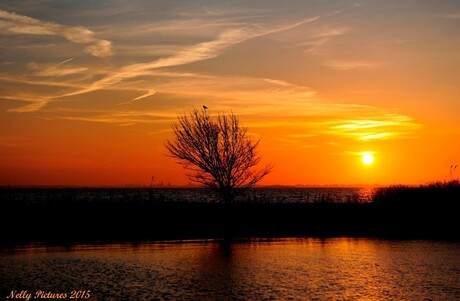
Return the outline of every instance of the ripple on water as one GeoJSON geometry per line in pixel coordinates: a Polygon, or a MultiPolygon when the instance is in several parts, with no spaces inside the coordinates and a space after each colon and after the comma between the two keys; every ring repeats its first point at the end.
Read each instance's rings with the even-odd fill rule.
{"type": "Polygon", "coordinates": [[[34,247],[0,253],[0,292],[4,295],[13,290],[46,290],[56,292],[69,292],[73,290],[92,290],[92,300],[148,300],[152,299],[171,300],[324,300],[460,300],[460,243],[420,241],[398,241],[338,238],[325,240],[313,239],[289,239],[266,242],[237,242],[230,244],[216,241],[208,242],[103,245],[97,246],[78,246],[67,248],[34,247]]]}

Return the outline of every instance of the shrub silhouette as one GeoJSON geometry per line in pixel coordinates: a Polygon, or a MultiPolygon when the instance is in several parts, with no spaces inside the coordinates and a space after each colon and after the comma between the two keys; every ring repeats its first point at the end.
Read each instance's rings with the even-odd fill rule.
{"type": "Polygon", "coordinates": [[[436,207],[457,206],[458,202],[460,199],[460,184],[459,180],[450,180],[452,181],[439,182],[435,182],[415,187],[399,185],[381,188],[374,191],[372,199],[375,204],[390,206],[405,206],[413,208],[428,207],[436,207]]]}
{"type": "Polygon", "coordinates": [[[218,192],[223,203],[231,203],[233,199],[247,189],[252,187],[272,170],[273,165],[267,165],[262,169],[253,169],[262,160],[256,151],[261,139],[255,140],[247,135],[247,128],[240,126],[239,120],[233,113],[225,114],[219,114],[213,118],[206,109],[199,111],[195,109],[191,113],[178,116],[178,122],[172,126],[175,136],[175,141],[166,140],[166,147],[172,157],[176,158],[190,172],[188,176],[191,181],[201,184],[218,192]]]}

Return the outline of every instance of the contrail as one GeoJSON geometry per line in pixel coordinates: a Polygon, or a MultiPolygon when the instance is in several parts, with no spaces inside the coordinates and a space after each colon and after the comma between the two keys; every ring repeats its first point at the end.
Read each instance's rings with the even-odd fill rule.
{"type": "Polygon", "coordinates": [[[66,63],[73,60],[75,58],[71,57],[73,58],[70,58],[59,63],[57,64],[60,65],[66,63]]]}

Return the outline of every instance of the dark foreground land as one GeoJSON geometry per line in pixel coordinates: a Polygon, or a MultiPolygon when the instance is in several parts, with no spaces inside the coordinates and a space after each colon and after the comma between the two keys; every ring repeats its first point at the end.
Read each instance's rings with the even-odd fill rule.
{"type": "MultiPolygon", "coordinates": [[[[327,202],[315,203],[269,203],[239,202],[228,205],[217,203],[177,202],[166,201],[155,195],[149,194],[147,198],[118,199],[114,201],[90,198],[76,199],[71,196],[78,190],[66,189],[26,190],[5,188],[0,190],[1,197],[0,210],[1,244],[5,246],[40,242],[60,244],[163,240],[189,239],[228,238],[316,237],[370,237],[416,239],[437,239],[460,240],[460,220],[459,216],[460,188],[458,181],[434,184],[415,188],[399,186],[380,189],[374,193],[373,201],[369,203],[331,203],[327,202]]],[[[150,193],[147,189],[144,193],[150,193]]]]}

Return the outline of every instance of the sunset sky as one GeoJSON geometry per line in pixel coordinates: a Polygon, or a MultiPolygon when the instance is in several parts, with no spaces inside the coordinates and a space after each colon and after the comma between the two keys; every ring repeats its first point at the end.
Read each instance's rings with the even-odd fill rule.
{"type": "Polygon", "coordinates": [[[79,1],[45,0],[13,1],[1,0],[0,8],[0,185],[148,185],[153,175],[156,181],[184,186],[189,182],[182,167],[166,155],[165,140],[173,138],[171,127],[177,116],[206,104],[211,114],[233,111],[254,137],[262,139],[259,150],[264,162],[276,163],[272,172],[261,184],[309,185],[416,184],[459,177],[460,170],[451,173],[450,166],[460,164],[460,0],[379,1],[274,1],[270,0],[218,1],[83,0],[79,1]],[[363,154],[371,154],[375,162],[367,165],[362,162],[363,154]]]}

